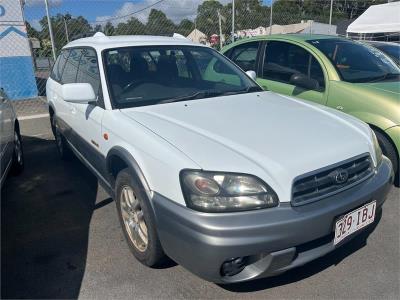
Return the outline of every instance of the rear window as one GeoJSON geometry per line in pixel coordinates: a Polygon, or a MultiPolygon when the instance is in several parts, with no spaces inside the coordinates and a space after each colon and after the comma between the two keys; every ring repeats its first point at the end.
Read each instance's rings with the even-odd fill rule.
{"type": "Polygon", "coordinates": [[[69,55],[69,50],[62,50],[55,63],[52,70],[50,77],[55,80],[57,81],[61,81],[61,78],[65,63],[69,55]]]}
{"type": "Polygon", "coordinates": [[[65,65],[61,78],[61,82],[64,84],[73,83],[77,82],[76,81],[77,74],[80,58],[82,54],[82,50],[80,49],[72,49],[65,65]]]}

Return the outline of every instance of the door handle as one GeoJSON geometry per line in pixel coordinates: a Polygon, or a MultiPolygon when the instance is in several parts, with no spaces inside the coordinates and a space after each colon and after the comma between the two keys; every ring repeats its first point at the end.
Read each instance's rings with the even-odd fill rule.
{"type": "Polygon", "coordinates": [[[72,114],[75,114],[76,112],[76,108],[75,107],[71,107],[70,110],[72,114]]]}
{"type": "Polygon", "coordinates": [[[339,106],[336,107],[337,110],[343,110],[344,108],[344,107],[339,105],[339,106]]]}

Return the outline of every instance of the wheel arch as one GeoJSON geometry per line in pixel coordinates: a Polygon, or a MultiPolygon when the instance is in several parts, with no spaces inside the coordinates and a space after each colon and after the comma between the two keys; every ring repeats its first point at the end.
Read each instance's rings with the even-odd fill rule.
{"type": "MultiPolygon", "coordinates": [[[[397,156],[398,162],[399,165],[400,163],[400,156],[399,149],[397,149],[396,145],[392,138],[383,130],[380,128],[374,125],[366,123],[375,131],[377,131],[385,137],[389,142],[393,148],[397,156]]],[[[400,174],[400,170],[397,170],[398,174],[396,175],[399,176],[400,174]]]]}
{"type": "Polygon", "coordinates": [[[385,136],[394,148],[397,153],[398,157],[399,156],[399,152],[398,149],[397,149],[395,144],[391,137],[383,130],[377,126],[376,126],[372,124],[367,123],[371,128],[372,129],[375,131],[381,132],[380,133],[384,136],[385,136]]]}
{"type": "Polygon", "coordinates": [[[143,172],[140,167],[138,163],[132,155],[127,150],[120,146],[116,146],[111,148],[107,155],[106,160],[106,167],[110,180],[111,185],[115,190],[115,183],[118,172],[126,168],[130,169],[131,173],[135,178],[140,186],[142,190],[147,196],[150,200],[152,197],[152,192],[143,172]]]}

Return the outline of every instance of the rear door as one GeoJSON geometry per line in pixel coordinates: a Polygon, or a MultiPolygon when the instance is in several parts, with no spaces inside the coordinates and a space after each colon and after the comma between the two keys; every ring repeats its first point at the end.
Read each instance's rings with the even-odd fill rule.
{"type": "Polygon", "coordinates": [[[260,50],[263,52],[260,58],[261,66],[257,81],[264,89],[316,102],[325,105],[327,100],[326,75],[321,65],[314,55],[304,48],[294,44],[282,41],[268,41],[264,50],[260,50]],[[317,80],[319,84],[318,88],[314,90],[308,90],[291,84],[291,77],[295,74],[303,74],[310,78],[317,80]]]}
{"type": "Polygon", "coordinates": [[[51,73],[46,85],[46,93],[48,101],[53,104],[57,118],[58,123],[62,131],[65,131],[66,127],[66,123],[65,122],[68,117],[69,107],[68,103],[63,101],[61,92],[62,82],[62,77],[65,66],[71,50],[62,50],[54,65],[51,73]]]}

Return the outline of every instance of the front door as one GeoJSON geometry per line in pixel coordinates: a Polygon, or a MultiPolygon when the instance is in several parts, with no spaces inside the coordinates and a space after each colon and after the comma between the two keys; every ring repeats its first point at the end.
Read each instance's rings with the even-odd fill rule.
{"type": "Polygon", "coordinates": [[[305,49],[297,45],[286,42],[276,41],[268,41],[264,51],[262,63],[258,76],[257,81],[264,89],[287,95],[312,101],[320,104],[325,105],[327,100],[327,96],[326,77],[320,64],[313,54],[312,54],[305,49]],[[292,76],[299,73],[317,81],[319,86],[312,90],[306,89],[295,85],[291,83],[292,76]]]}

